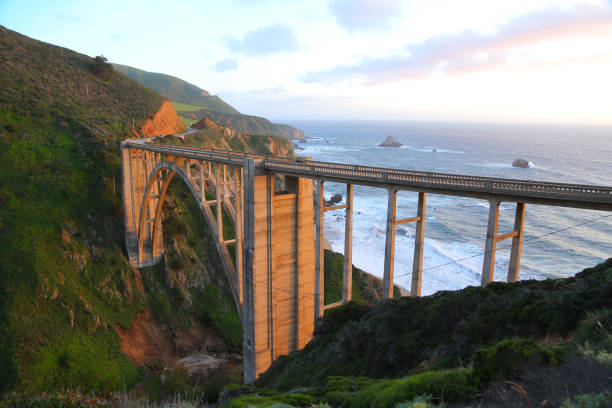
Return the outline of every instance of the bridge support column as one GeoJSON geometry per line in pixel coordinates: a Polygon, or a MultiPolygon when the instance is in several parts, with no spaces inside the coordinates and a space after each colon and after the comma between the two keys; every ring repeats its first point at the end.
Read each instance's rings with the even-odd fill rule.
{"type": "Polygon", "coordinates": [[[244,328],[244,362],[245,382],[252,382],[269,367],[273,360],[279,356],[301,348],[311,339],[314,328],[314,301],[312,294],[315,290],[313,203],[313,188],[311,180],[287,177],[288,191],[274,193],[274,177],[257,168],[257,162],[247,159],[245,163],[245,202],[244,209],[245,221],[243,258],[244,294],[243,322],[244,328]]]}
{"type": "Polygon", "coordinates": [[[323,215],[324,199],[323,193],[324,185],[324,181],[319,179],[317,183],[316,190],[315,205],[316,203],[315,214],[315,287],[314,322],[315,326],[324,313],[324,219],[323,215]]]}
{"type": "Polygon", "coordinates": [[[383,286],[382,295],[383,299],[388,299],[393,297],[394,279],[394,257],[395,235],[396,202],[397,192],[398,190],[388,189],[388,203],[387,214],[386,231],[385,252],[384,265],[383,286]]]}
{"type": "Polygon", "coordinates": [[[351,300],[352,294],[352,234],[353,212],[353,184],[347,184],[346,198],[345,223],[344,256],[343,283],[342,302],[345,304],[351,300]]]}
{"type": "Polygon", "coordinates": [[[216,188],[215,186],[216,198],[216,208],[217,230],[218,238],[220,242],[223,242],[223,230],[222,207],[222,198],[221,191],[222,187],[221,182],[219,171],[219,164],[215,164],[215,174],[216,178],[215,180],[216,188]]]}
{"type": "Polygon", "coordinates": [[[489,203],[490,206],[484,256],[481,281],[481,285],[485,286],[493,280],[494,264],[495,260],[496,244],[497,233],[500,202],[492,199],[489,203]]]}
{"type": "Polygon", "coordinates": [[[426,194],[425,192],[420,192],[418,198],[418,204],[416,225],[415,238],[415,242],[412,277],[411,291],[410,296],[421,296],[423,261],[424,235],[425,231],[426,194]]]}
{"type": "Polygon", "coordinates": [[[525,204],[518,202],[516,209],[514,227],[513,231],[502,235],[498,235],[498,222],[500,201],[490,201],[490,205],[489,218],[483,265],[481,285],[484,286],[493,281],[495,258],[496,246],[498,242],[512,237],[511,251],[507,279],[508,282],[514,282],[518,280],[519,274],[519,269],[523,235],[523,228],[525,209],[525,204]]]}
{"type": "Polygon", "coordinates": [[[514,229],[517,235],[512,237],[512,244],[507,278],[507,282],[516,282],[519,277],[520,257],[521,257],[523,234],[523,229],[525,210],[525,203],[517,203],[515,218],[514,229]]]}

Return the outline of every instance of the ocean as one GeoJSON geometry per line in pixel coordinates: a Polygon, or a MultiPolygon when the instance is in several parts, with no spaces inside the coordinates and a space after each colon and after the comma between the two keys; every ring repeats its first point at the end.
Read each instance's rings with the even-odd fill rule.
{"type": "MultiPolygon", "coordinates": [[[[302,149],[296,152],[315,160],[461,174],[612,186],[612,128],[596,127],[530,125],[352,121],[290,121],[295,126],[304,130],[309,140],[297,143],[302,149]],[[389,134],[404,144],[401,148],[377,147],[389,134]],[[511,165],[515,158],[530,160],[531,168],[516,168],[511,165]]],[[[523,248],[520,269],[520,279],[545,279],[571,276],[612,256],[612,212],[572,209],[527,204],[526,210],[523,248]]],[[[422,294],[427,295],[440,290],[454,290],[480,283],[488,213],[488,202],[484,200],[429,194],[427,198],[422,294]]],[[[384,189],[354,186],[353,263],[360,268],[381,278],[383,273],[387,195],[384,189]]],[[[397,226],[396,237],[395,283],[410,290],[414,239],[414,224],[397,226]]],[[[344,252],[344,210],[325,212],[325,236],[336,252],[344,252]]],[[[397,218],[416,217],[417,193],[402,191],[398,193],[397,218]]],[[[503,281],[506,277],[509,257],[509,240],[498,243],[494,279],[503,281]]],[[[515,203],[502,203],[500,210],[499,233],[510,232],[513,228],[515,203]]],[[[345,196],[346,185],[327,182],[324,187],[326,200],[337,192],[345,196]]]]}

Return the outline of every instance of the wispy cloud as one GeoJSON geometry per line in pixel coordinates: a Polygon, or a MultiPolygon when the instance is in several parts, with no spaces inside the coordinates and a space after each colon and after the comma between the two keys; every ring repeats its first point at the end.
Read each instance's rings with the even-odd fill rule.
{"type": "Polygon", "coordinates": [[[224,59],[219,61],[210,67],[215,71],[221,73],[225,72],[235,70],[238,68],[238,63],[236,59],[232,58],[226,58],[224,59]]]}
{"type": "Polygon", "coordinates": [[[332,0],[328,5],[329,10],[336,19],[339,25],[350,32],[380,30],[385,30],[391,28],[391,20],[401,14],[401,0],[332,0]]]}
{"type": "MultiPolygon", "coordinates": [[[[576,35],[597,33],[598,31],[612,27],[612,8],[584,7],[576,10],[566,10],[557,8],[544,10],[524,15],[510,21],[491,34],[483,34],[470,31],[464,31],[458,34],[437,36],[420,43],[408,44],[405,48],[405,53],[378,58],[366,58],[354,65],[342,65],[320,72],[308,73],[302,77],[302,81],[327,83],[348,80],[370,83],[379,83],[407,79],[416,79],[430,76],[436,73],[455,75],[470,72],[493,69],[505,65],[511,51],[527,46],[576,35]]],[[[564,60],[570,60],[572,56],[568,55],[564,60]]]]}
{"type": "Polygon", "coordinates": [[[276,24],[258,28],[247,32],[241,41],[235,38],[227,38],[226,41],[229,48],[232,52],[243,53],[249,55],[266,55],[280,52],[293,51],[299,48],[293,27],[283,24],[276,24]]]}

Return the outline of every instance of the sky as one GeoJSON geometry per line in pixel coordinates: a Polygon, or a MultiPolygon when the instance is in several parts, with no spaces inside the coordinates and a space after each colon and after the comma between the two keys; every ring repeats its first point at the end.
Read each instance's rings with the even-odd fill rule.
{"type": "Polygon", "coordinates": [[[256,0],[190,1],[0,0],[0,25],[39,40],[62,46],[92,56],[103,54],[109,61],[179,77],[222,98],[242,112],[284,121],[307,119],[501,122],[612,125],[612,0],[256,0]]]}

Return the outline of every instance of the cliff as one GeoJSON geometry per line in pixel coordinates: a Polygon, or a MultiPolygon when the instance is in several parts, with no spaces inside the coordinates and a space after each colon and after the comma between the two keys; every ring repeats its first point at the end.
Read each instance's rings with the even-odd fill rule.
{"type": "Polygon", "coordinates": [[[171,144],[187,144],[210,148],[218,148],[237,151],[250,152],[269,155],[270,154],[288,157],[294,157],[293,144],[285,138],[280,136],[268,135],[246,135],[231,127],[220,125],[208,119],[204,119],[198,123],[199,132],[187,135],[183,138],[168,136],[156,139],[156,143],[171,144]]]}
{"type": "MultiPolygon", "coordinates": [[[[179,115],[188,118],[201,121],[206,120],[211,120],[222,125],[233,128],[245,134],[264,134],[280,136],[290,140],[301,140],[305,139],[305,135],[303,131],[294,127],[289,125],[273,123],[264,118],[250,115],[224,113],[204,110],[199,110],[195,111],[179,111],[179,115]]],[[[191,127],[199,128],[200,124],[198,121],[191,127]]]]}
{"type": "Polygon", "coordinates": [[[164,101],[162,105],[152,118],[148,119],[141,128],[140,134],[146,137],[153,137],[165,134],[174,134],[183,132],[186,130],[185,126],[178,116],[172,104],[168,101],[164,101]]]}

